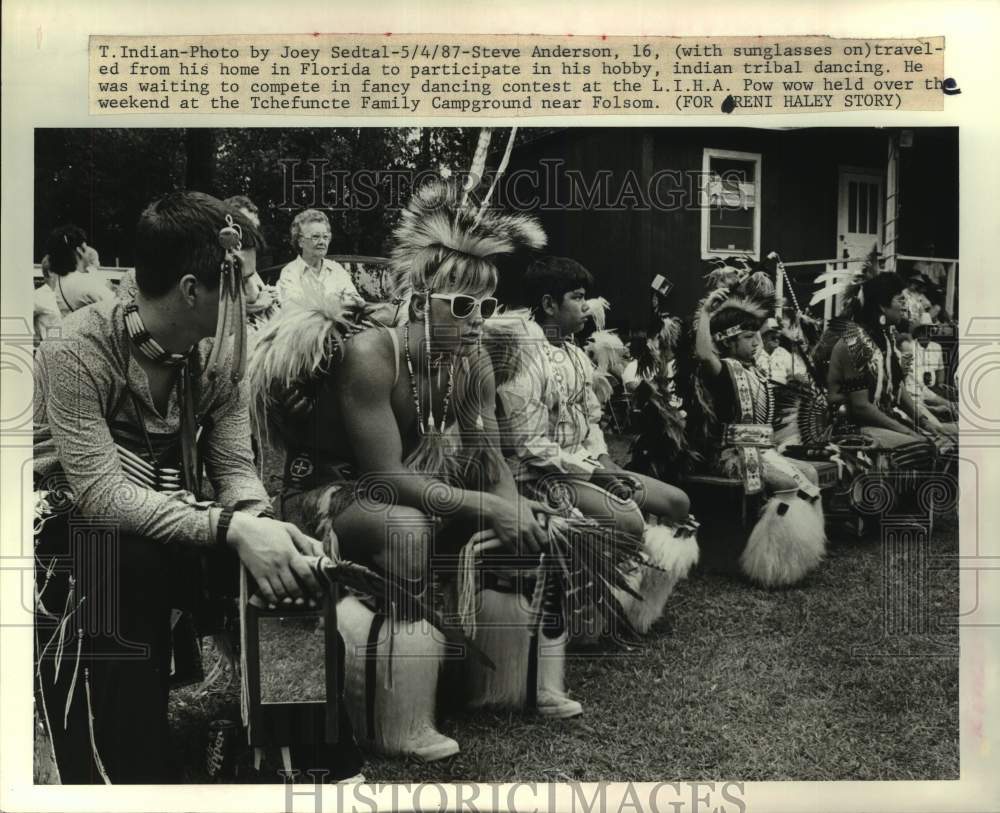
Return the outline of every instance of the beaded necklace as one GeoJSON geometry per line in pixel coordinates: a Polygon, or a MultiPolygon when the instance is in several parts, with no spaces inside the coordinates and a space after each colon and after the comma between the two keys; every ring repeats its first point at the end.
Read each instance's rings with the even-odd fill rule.
{"type": "Polygon", "coordinates": [[[556,345],[546,342],[545,351],[549,358],[557,389],[560,393],[557,420],[560,424],[571,422],[573,410],[577,410],[582,414],[586,414],[586,380],[585,373],[568,342],[564,342],[560,345],[556,345]],[[574,382],[568,381],[557,354],[561,354],[569,363],[573,370],[574,382]],[[574,384],[578,389],[573,389],[574,384]]]}
{"type": "Polygon", "coordinates": [[[166,351],[148,332],[138,312],[137,304],[131,302],[124,307],[124,320],[127,331],[131,340],[145,356],[154,362],[169,367],[177,367],[183,364],[188,358],[188,353],[180,354],[166,351]]]}
{"type": "MultiPolygon", "coordinates": [[[[420,397],[410,352],[409,339],[409,330],[410,324],[408,320],[404,325],[404,353],[411,386],[411,392],[417,417],[418,429],[421,435],[436,432],[437,428],[433,412],[433,388],[430,387],[428,407],[428,417],[425,425],[420,397]]],[[[453,354],[449,367],[446,392],[444,398],[440,430],[443,434],[446,427],[453,390],[455,366],[455,358],[453,354]]],[[[428,382],[430,382],[430,357],[428,348],[427,354],[428,382]]]]}
{"type": "Polygon", "coordinates": [[[773,417],[773,399],[771,386],[761,370],[755,367],[745,369],[745,374],[749,382],[753,400],[754,423],[771,424],[773,417]]]}

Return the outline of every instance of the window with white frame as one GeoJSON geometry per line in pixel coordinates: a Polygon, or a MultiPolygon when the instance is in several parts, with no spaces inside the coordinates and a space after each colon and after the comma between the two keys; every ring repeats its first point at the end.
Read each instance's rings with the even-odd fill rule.
{"type": "Polygon", "coordinates": [[[703,155],[703,167],[701,187],[701,250],[703,259],[745,254],[755,260],[760,260],[760,220],[761,154],[705,148],[703,155]]]}

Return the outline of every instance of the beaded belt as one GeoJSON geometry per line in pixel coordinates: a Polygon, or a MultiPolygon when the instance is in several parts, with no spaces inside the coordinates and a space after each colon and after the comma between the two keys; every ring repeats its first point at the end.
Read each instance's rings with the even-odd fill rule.
{"type": "Polygon", "coordinates": [[[735,447],[739,453],[745,490],[749,494],[759,493],[763,488],[760,450],[773,447],[773,428],[768,424],[726,424],[723,436],[723,442],[726,447],[735,447]]]}

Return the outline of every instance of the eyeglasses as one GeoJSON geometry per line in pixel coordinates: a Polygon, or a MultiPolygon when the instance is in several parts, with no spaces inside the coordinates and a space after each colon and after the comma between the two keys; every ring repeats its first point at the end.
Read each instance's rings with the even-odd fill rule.
{"type": "Polygon", "coordinates": [[[488,319],[495,314],[499,305],[497,298],[489,296],[480,299],[464,294],[431,294],[429,298],[442,300],[450,302],[452,317],[465,320],[473,315],[477,307],[483,319],[488,319]]]}
{"type": "Polygon", "coordinates": [[[308,240],[314,243],[328,242],[331,238],[331,234],[321,234],[317,235],[303,235],[304,239],[308,240]]]}

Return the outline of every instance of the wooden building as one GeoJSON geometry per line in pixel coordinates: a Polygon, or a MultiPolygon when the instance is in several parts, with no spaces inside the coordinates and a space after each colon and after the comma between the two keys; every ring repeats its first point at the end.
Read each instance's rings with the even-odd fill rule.
{"type": "MultiPolygon", "coordinates": [[[[786,264],[810,262],[809,266],[788,265],[799,296],[808,302],[813,278],[825,269],[818,261],[863,257],[877,247],[890,268],[908,269],[904,256],[958,257],[958,132],[956,128],[877,129],[873,128],[758,129],[673,127],[669,128],[568,128],[524,133],[500,186],[500,199],[510,206],[535,212],[549,233],[549,251],[578,259],[596,275],[598,293],[612,301],[611,327],[643,328],[649,316],[651,279],[661,273],[674,284],[670,305],[675,313],[689,315],[704,291],[702,278],[713,258],[742,254],[766,263],[769,252],[777,252],[786,264]]],[[[505,302],[519,302],[523,258],[504,265],[500,293],[505,302]]]]}

